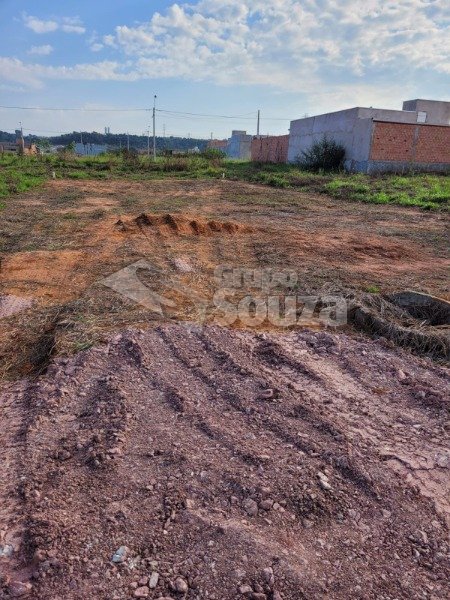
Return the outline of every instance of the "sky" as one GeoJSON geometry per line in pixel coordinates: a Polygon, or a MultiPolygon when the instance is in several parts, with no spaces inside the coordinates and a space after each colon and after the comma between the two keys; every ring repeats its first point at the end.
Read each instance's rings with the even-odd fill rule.
{"type": "Polygon", "coordinates": [[[450,100],[450,0],[193,0],[189,3],[160,0],[39,0],[0,0],[0,105],[12,107],[36,107],[41,110],[0,109],[0,130],[13,131],[21,122],[25,132],[44,136],[70,131],[102,131],[108,125],[113,133],[129,132],[142,135],[150,126],[154,94],[156,98],[156,134],[222,138],[230,135],[231,129],[243,129],[256,134],[256,110],[261,109],[261,133],[287,134],[291,119],[357,106],[401,109],[403,100],[418,98],[450,100]],[[70,108],[85,109],[81,111],[61,110],[70,108]]]}

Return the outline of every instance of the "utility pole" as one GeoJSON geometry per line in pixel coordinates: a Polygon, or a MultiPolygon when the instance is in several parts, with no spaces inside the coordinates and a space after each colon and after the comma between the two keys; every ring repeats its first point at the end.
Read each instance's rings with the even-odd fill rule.
{"type": "Polygon", "coordinates": [[[148,132],[147,130],[148,135],[147,152],[148,158],[150,155],[150,124],[148,127],[148,132]]]}
{"type": "Polygon", "coordinates": [[[80,132],[80,141],[82,145],[83,143],[83,139],[82,132],[80,132]]]}
{"type": "Polygon", "coordinates": [[[166,126],[167,125],[163,124],[163,136],[165,139],[166,135],[166,126]]]}
{"type": "Polygon", "coordinates": [[[258,109],[257,120],[257,137],[259,140],[260,136],[260,109],[258,109]]]}
{"type": "Polygon", "coordinates": [[[153,160],[156,160],[156,103],[157,95],[154,95],[153,116],[153,160]]]}
{"type": "Polygon", "coordinates": [[[129,132],[127,132],[127,149],[129,152],[130,148],[129,137],[129,132]]]}

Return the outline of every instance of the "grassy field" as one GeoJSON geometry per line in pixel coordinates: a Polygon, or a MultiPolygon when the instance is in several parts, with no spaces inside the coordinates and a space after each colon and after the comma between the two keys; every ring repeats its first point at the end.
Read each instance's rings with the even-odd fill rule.
{"type": "Polygon", "coordinates": [[[0,159],[0,208],[8,196],[40,185],[53,176],[78,180],[126,178],[133,180],[159,179],[167,177],[186,179],[215,179],[224,177],[235,181],[239,180],[283,188],[296,188],[306,192],[322,194],[338,199],[381,204],[396,204],[406,206],[414,206],[429,210],[448,210],[450,198],[450,177],[446,175],[416,174],[372,176],[342,173],[326,174],[304,172],[294,165],[257,164],[246,161],[233,161],[199,156],[185,157],[162,157],[154,161],[144,157],[125,159],[121,156],[111,155],[78,158],[70,155],[62,156],[29,157],[7,156],[0,159]]]}

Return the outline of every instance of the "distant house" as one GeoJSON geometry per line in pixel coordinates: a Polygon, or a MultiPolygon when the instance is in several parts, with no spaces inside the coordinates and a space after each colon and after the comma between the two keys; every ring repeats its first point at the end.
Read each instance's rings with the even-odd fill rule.
{"type": "Polygon", "coordinates": [[[220,140],[216,139],[212,139],[208,141],[207,145],[207,149],[210,149],[219,150],[223,152],[226,152],[228,141],[227,139],[220,140]]]}
{"type": "Polygon", "coordinates": [[[288,154],[288,162],[294,162],[315,142],[320,140],[325,136],[343,145],[346,151],[345,166],[348,171],[367,173],[400,172],[411,170],[445,172],[450,171],[450,102],[418,99],[404,102],[402,110],[394,110],[358,107],[291,121],[288,154]]]}
{"type": "Polygon", "coordinates": [[[287,163],[289,140],[289,135],[281,135],[277,136],[256,137],[252,140],[251,149],[251,160],[254,162],[287,163]]]}
{"type": "Polygon", "coordinates": [[[103,144],[83,143],[75,143],[75,153],[79,156],[97,156],[108,151],[108,146],[103,144]]]}
{"type": "Polygon", "coordinates": [[[16,130],[16,141],[11,143],[12,142],[0,142],[0,154],[7,154],[30,155],[34,155],[38,154],[38,150],[37,146],[33,143],[25,141],[22,134],[21,130],[16,130]]]}
{"type": "Polygon", "coordinates": [[[226,153],[229,158],[245,160],[250,160],[251,154],[252,135],[248,135],[246,131],[238,130],[233,130],[232,133],[231,138],[229,138],[226,149],[226,153]]]}

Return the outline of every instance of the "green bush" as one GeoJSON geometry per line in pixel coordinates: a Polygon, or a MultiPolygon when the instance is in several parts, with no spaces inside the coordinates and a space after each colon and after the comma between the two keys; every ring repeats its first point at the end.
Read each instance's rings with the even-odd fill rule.
{"type": "Polygon", "coordinates": [[[345,155],[345,150],[344,146],[325,136],[320,140],[314,142],[308,150],[302,151],[301,156],[297,157],[297,164],[303,169],[316,172],[321,171],[327,172],[340,170],[343,166],[345,155]]]}

